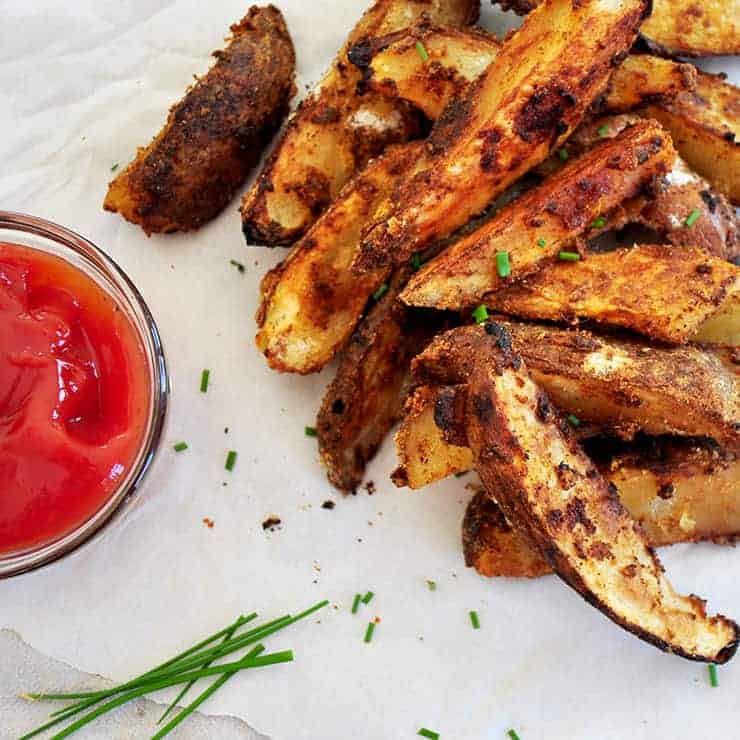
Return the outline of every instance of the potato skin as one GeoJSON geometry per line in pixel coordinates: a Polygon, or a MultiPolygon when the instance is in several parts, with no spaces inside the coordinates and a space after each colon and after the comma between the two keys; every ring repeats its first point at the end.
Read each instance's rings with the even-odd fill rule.
{"type": "Polygon", "coordinates": [[[141,226],[147,234],[194,230],[214,217],[227,205],[259,159],[264,147],[281,124],[294,91],[295,54],[291,38],[281,13],[275,6],[253,7],[240,22],[231,26],[232,37],[225,49],[214,52],[216,63],[170,111],[166,124],[148,147],[139,150],[136,158],[110,185],[103,205],[106,210],[119,212],[126,219],[141,226]]]}

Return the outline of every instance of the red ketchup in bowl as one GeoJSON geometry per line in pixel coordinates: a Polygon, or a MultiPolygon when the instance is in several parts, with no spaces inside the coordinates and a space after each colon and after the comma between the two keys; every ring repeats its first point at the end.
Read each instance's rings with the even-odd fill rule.
{"type": "Polygon", "coordinates": [[[133,325],[115,301],[94,279],[64,260],[41,251],[0,242],[0,554],[19,552],[48,543],[70,532],[95,514],[116,490],[135,463],[145,434],[151,388],[144,349],[133,325]]]}

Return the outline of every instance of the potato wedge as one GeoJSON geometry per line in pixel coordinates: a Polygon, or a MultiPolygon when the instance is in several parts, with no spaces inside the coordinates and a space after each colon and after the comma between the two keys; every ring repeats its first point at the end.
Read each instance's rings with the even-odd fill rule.
{"type": "Polygon", "coordinates": [[[494,311],[527,319],[577,322],[582,319],[624,328],[668,344],[682,344],[694,338],[706,321],[721,312],[727,319],[714,327],[714,333],[719,336],[719,343],[740,345],[740,333],[736,332],[732,317],[740,313],[740,268],[720,259],[708,256],[701,248],[642,245],[630,248],[589,255],[578,263],[555,262],[515,284],[487,295],[483,302],[494,311]],[[721,334],[723,326],[729,333],[721,334]]]}
{"type": "Polygon", "coordinates": [[[281,12],[272,6],[262,7],[253,6],[240,22],[231,26],[232,35],[225,49],[213,53],[217,62],[170,111],[166,124],[149,145],[139,150],[135,159],[111,182],[103,205],[105,210],[117,212],[130,222],[140,225],[147,234],[194,230],[216,216],[229,202],[246,179],[286,114],[294,90],[295,56],[292,41],[281,12]]]}
{"type": "MultiPolygon", "coordinates": [[[[740,460],[701,440],[680,440],[657,437],[647,449],[619,455],[608,461],[599,461],[597,465],[606,479],[618,489],[621,502],[643,529],[649,543],[654,547],[706,540],[718,542],[734,541],[740,534],[740,460]]],[[[463,548],[466,564],[487,577],[535,577],[553,572],[543,557],[530,545],[525,536],[509,524],[497,504],[485,492],[476,494],[468,505],[463,522],[463,548]]]]}
{"type": "Polygon", "coordinates": [[[336,373],[325,394],[317,420],[319,450],[330,482],[344,492],[354,491],[362,481],[366,465],[372,459],[385,436],[401,415],[404,401],[408,391],[411,358],[421,350],[441,324],[440,316],[411,311],[395,300],[407,277],[403,269],[392,278],[389,289],[371,309],[355,330],[343,353],[336,373]]]}
{"type": "Polygon", "coordinates": [[[359,244],[362,227],[375,208],[392,189],[396,181],[415,162],[424,144],[417,142],[390,148],[385,154],[370,163],[366,169],[345,187],[339,197],[293,248],[287,258],[265,276],[262,282],[262,301],[257,317],[259,329],[256,339],[257,346],[265,355],[270,366],[279,371],[305,374],[318,371],[330,361],[351,335],[371,297],[387,277],[389,270],[383,269],[360,276],[353,275],[349,268],[359,244]]]}
{"type": "Polygon", "coordinates": [[[478,304],[486,294],[538,270],[562,251],[570,248],[577,237],[593,233],[597,218],[609,212],[625,199],[637,195],[647,183],[671,169],[675,156],[668,134],[657,124],[645,121],[623,130],[616,138],[605,141],[581,157],[569,162],[561,171],[515,201],[476,231],[453,245],[415,275],[401,295],[401,299],[409,305],[457,310],[478,304]],[[495,256],[500,252],[508,252],[512,276],[500,277],[495,256]]]}
{"type": "MultiPolygon", "coordinates": [[[[421,25],[411,29],[375,39],[370,46],[363,43],[355,54],[351,49],[348,57],[362,69],[368,87],[389,97],[405,100],[421,110],[430,120],[436,120],[450,101],[463,95],[468,85],[481,75],[499,52],[502,44],[489,34],[472,28],[464,30],[421,25]]],[[[696,68],[692,65],[645,54],[630,55],[614,70],[606,92],[595,104],[603,112],[624,112],[646,104],[671,100],[680,92],[693,90],[696,83],[696,68]]]]}
{"type": "Polygon", "coordinates": [[[436,122],[429,139],[427,157],[416,166],[416,174],[404,181],[399,189],[395,211],[367,232],[352,268],[358,272],[376,269],[380,265],[401,264],[434,240],[448,236],[487,205],[519,177],[546,158],[551,149],[566,139],[605,87],[616,62],[629,50],[647,5],[643,0],[585,0],[574,4],[571,0],[548,0],[527,16],[523,26],[506,40],[495,60],[461,100],[453,102],[436,122]]]}
{"type": "Polygon", "coordinates": [[[740,205],[740,88],[726,82],[722,76],[699,72],[695,92],[679,94],[672,102],[658,106],[649,106],[642,111],[645,116],[659,120],[670,132],[676,148],[692,169],[705,178],[735,205],[740,205]]]}
{"type": "Polygon", "coordinates": [[[365,13],[354,28],[326,74],[296,111],[253,187],[246,195],[241,207],[243,230],[249,243],[273,245],[291,244],[301,237],[336,197],[345,184],[373,158],[378,155],[390,144],[405,142],[422,134],[418,115],[408,105],[362,89],[360,72],[346,60],[347,50],[359,41],[406,27],[424,16],[435,22],[453,26],[463,26],[476,21],[479,9],[479,0],[377,0],[365,13]]]}
{"type": "Polygon", "coordinates": [[[615,493],[576,442],[527,371],[525,364],[512,350],[512,340],[505,328],[492,322],[483,326],[464,327],[438,336],[415,362],[430,365],[426,370],[438,383],[467,383],[466,431],[478,474],[489,496],[495,497],[509,521],[523,531],[564,582],[621,627],[661,649],[694,660],[724,664],[735,654],[740,636],[740,627],[722,616],[708,617],[701,599],[677,594],[664,574],[658,558],[615,493]]]}
{"type": "MultiPolygon", "coordinates": [[[[645,20],[640,30],[649,47],[662,53],[683,56],[708,56],[740,53],[740,7],[737,0],[725,2],[698,2],[694,0],[652,0],[652,15],[645,20]]],[[[501,7],[522,14],[527,13],[539,4],[540,0],[496,0],[501,7]]]]}

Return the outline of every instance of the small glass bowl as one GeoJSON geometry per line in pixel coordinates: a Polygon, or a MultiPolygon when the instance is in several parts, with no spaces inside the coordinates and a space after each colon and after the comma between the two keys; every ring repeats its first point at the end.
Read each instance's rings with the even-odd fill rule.
{"type": "Polygon", "coordinates": [[[0,211],[0,241],[36,249],[63,259],[93,279],[114,299],[134,327],[146,355],[150,390],[148,421],[141,445],[128,473],[105,503],[90,517],[70,532],[51,542],[22,551],[0,555],[0,578],[16,575],[48,563],[72,551],[101,530],[139,489],[161,443],[169,398],[169,381],[164,352],[158,329],[148,307],[132,282],[120,267],[100,249],[83,237],[57,224],[35,217],[18,213],[0,211]]]}

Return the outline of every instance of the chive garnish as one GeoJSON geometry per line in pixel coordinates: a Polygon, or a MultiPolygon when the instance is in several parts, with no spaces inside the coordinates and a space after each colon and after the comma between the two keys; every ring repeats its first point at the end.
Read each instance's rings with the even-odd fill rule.
{"type": "Polygon", "coordinates": [[[228,453],[225,464],[225,469],[230,472],[234,469],[236,462],[238,454],[236,451],[231,450],[228,453]]]}
{"type": "Polygon", "coordinates": [[[370,591],[368,591],[361,599],[362,603],[367,604],[371,601],[374,596],[374,592],[370,591]]]}
{"type": "Polygon", "coordinates": [[[410,263],[413,269],[417,272],[420,268],[422,263],[420,255],[418,253],[414,253],[411,258],[410,263]]]}
{"type": "Polygon", "coordinates": [[[305,436],[310,437],[317,437],[317,429],[314,427],[310,426],[306,426],[304,430],[305,436]]]}
{"type": "Polygon", "coordinates": [[[576,262],[580,260],[580,254],[576,252],[560,251],[558,255],[558,258],[563,261],[567,261],[576,262]]]}
{"type": "Polygon", "coordinates": [[[608,124],[604,124],[598,128],[597,132],[600,137],[604,137],[608,135],[610,132],[610,128],[608,124]]]}
{"type": "Polygon", "coordinates": [[[364,637],[364,643],[370,643],[372,639],[375,628],[375,623],[376,622],[372,621],[368,623],[364,637]]]}
{"type": "Polygon", "coordinates": [[[188,449],[188,445],[187,443],[183,441],[178,443],[173,446],[174,451],[178,453],[184,451],[188,449]]]}
{"type": "Polygon", "coordinates": [[[425,63],[430,59],[427,51],[421,41],[415,41],[415,47],[420,56],[425,63]]]}
{"type": "Polygon", "coordinates": [[[503,278],[508,277],[511,273],[511,266],[508,252],[497,252],[496,257],[497,270],[499,277],[503,278]]]}
{"type": "Polygon", "coordinates": [[[543,248],[545,247],[547,243],[545,239],[543,238],[539,238],[537,241],[537,246],[543,248]]]}
{"type": "Polygon", "coordinates": [[[690,227],[700,218],[701,212],[697,209],[693,209],[685,221],[685,226],[690,227]]]}
{"type": "Polygon", "coordinates": [[[435,591],[437,587],[437,585],[435,581],[431,580],[426,580],[426,582],[427,586],[430,591],[435,591]]]}
{"type": "Polygon", "coordinates": [[[598,229],[603,228],[606,224],[606,219],[602,217],[599,217],[595,219],[591,225],[592,230],[593,229],[598,229]]]}
{"type": "Polygon", "coordinates": [[[430,740],[439,740],[440,736],[437,732],[421,727],[416,735],[427,738],[430,740]]]}
{"type": "Polygon", "coordinates": [[[480,622],[479,617],[477,611],[473,610],[469,612],[471,624],[474,629],[480,629],[480,622]]]}
{"type": "Polygon", "coordinates": [[[558,155],[562,162],[563,161],[567,161],[569,157],[569,153],[567,149],[566,148],[562,148],[558,151],[558,155]]]}
{"type": "Polygon", "coordinates": [[[358,611],[362,598],[360,594],[356,594],[354,598],[352,606],[351,611],[352,614],[356,614],[358,611]]]}
{"type": "Polygon", "coordinates": [[[719,687],[719,681],[718,677],[717,668],[715,664],[709,664],[708,669],[710,686],[714,688],[719,687]]]}
{"type": "Polygon", "coordinates": [[[509,736],[510,740],[520,740],[520,738],[516,731],[513,729],[509,729],[507,733],[508,737],[509,736]]]}
{"type": "Polygon", "coordinates": [[[486,306],[481,304],[473,311],[472,316],[478,324],[483,324],[488,318],[488,312],[486,306]]]}
{"type": "Polygon", "coordinates": [[[569,423],[574,427],[576,427],[580,426],[580,420],[576,415],[571,413],[566,418],[569,423]]]}
{"type": "Polygon", "coordinates": [[[200,389],[200,393],[206,393],[209,385],[210,371],[209,369],[204,369],[201,374],[200,389]]]}
{"type": "Polygon", "coordinates": [[[375,301],[379,301],[382,296],[387,292],[389,287],[387,283],[382,283],[375,292],[374,292],[372,296],[375,301]]]}
{"type": "Polygon", "coordinates": [[[245,272],[245,268],[244,264],[236,260],[232,259],[231,258],[230,263],[230,264],[236,268],[240,273],[244,273],[245,272]]]}
{"type": "Polygon", "coordinates": [[[110,169],[111,172],[115,172],[118,169],[119,165],[120,164],[116,163],[112,165],[110,169]]]}

